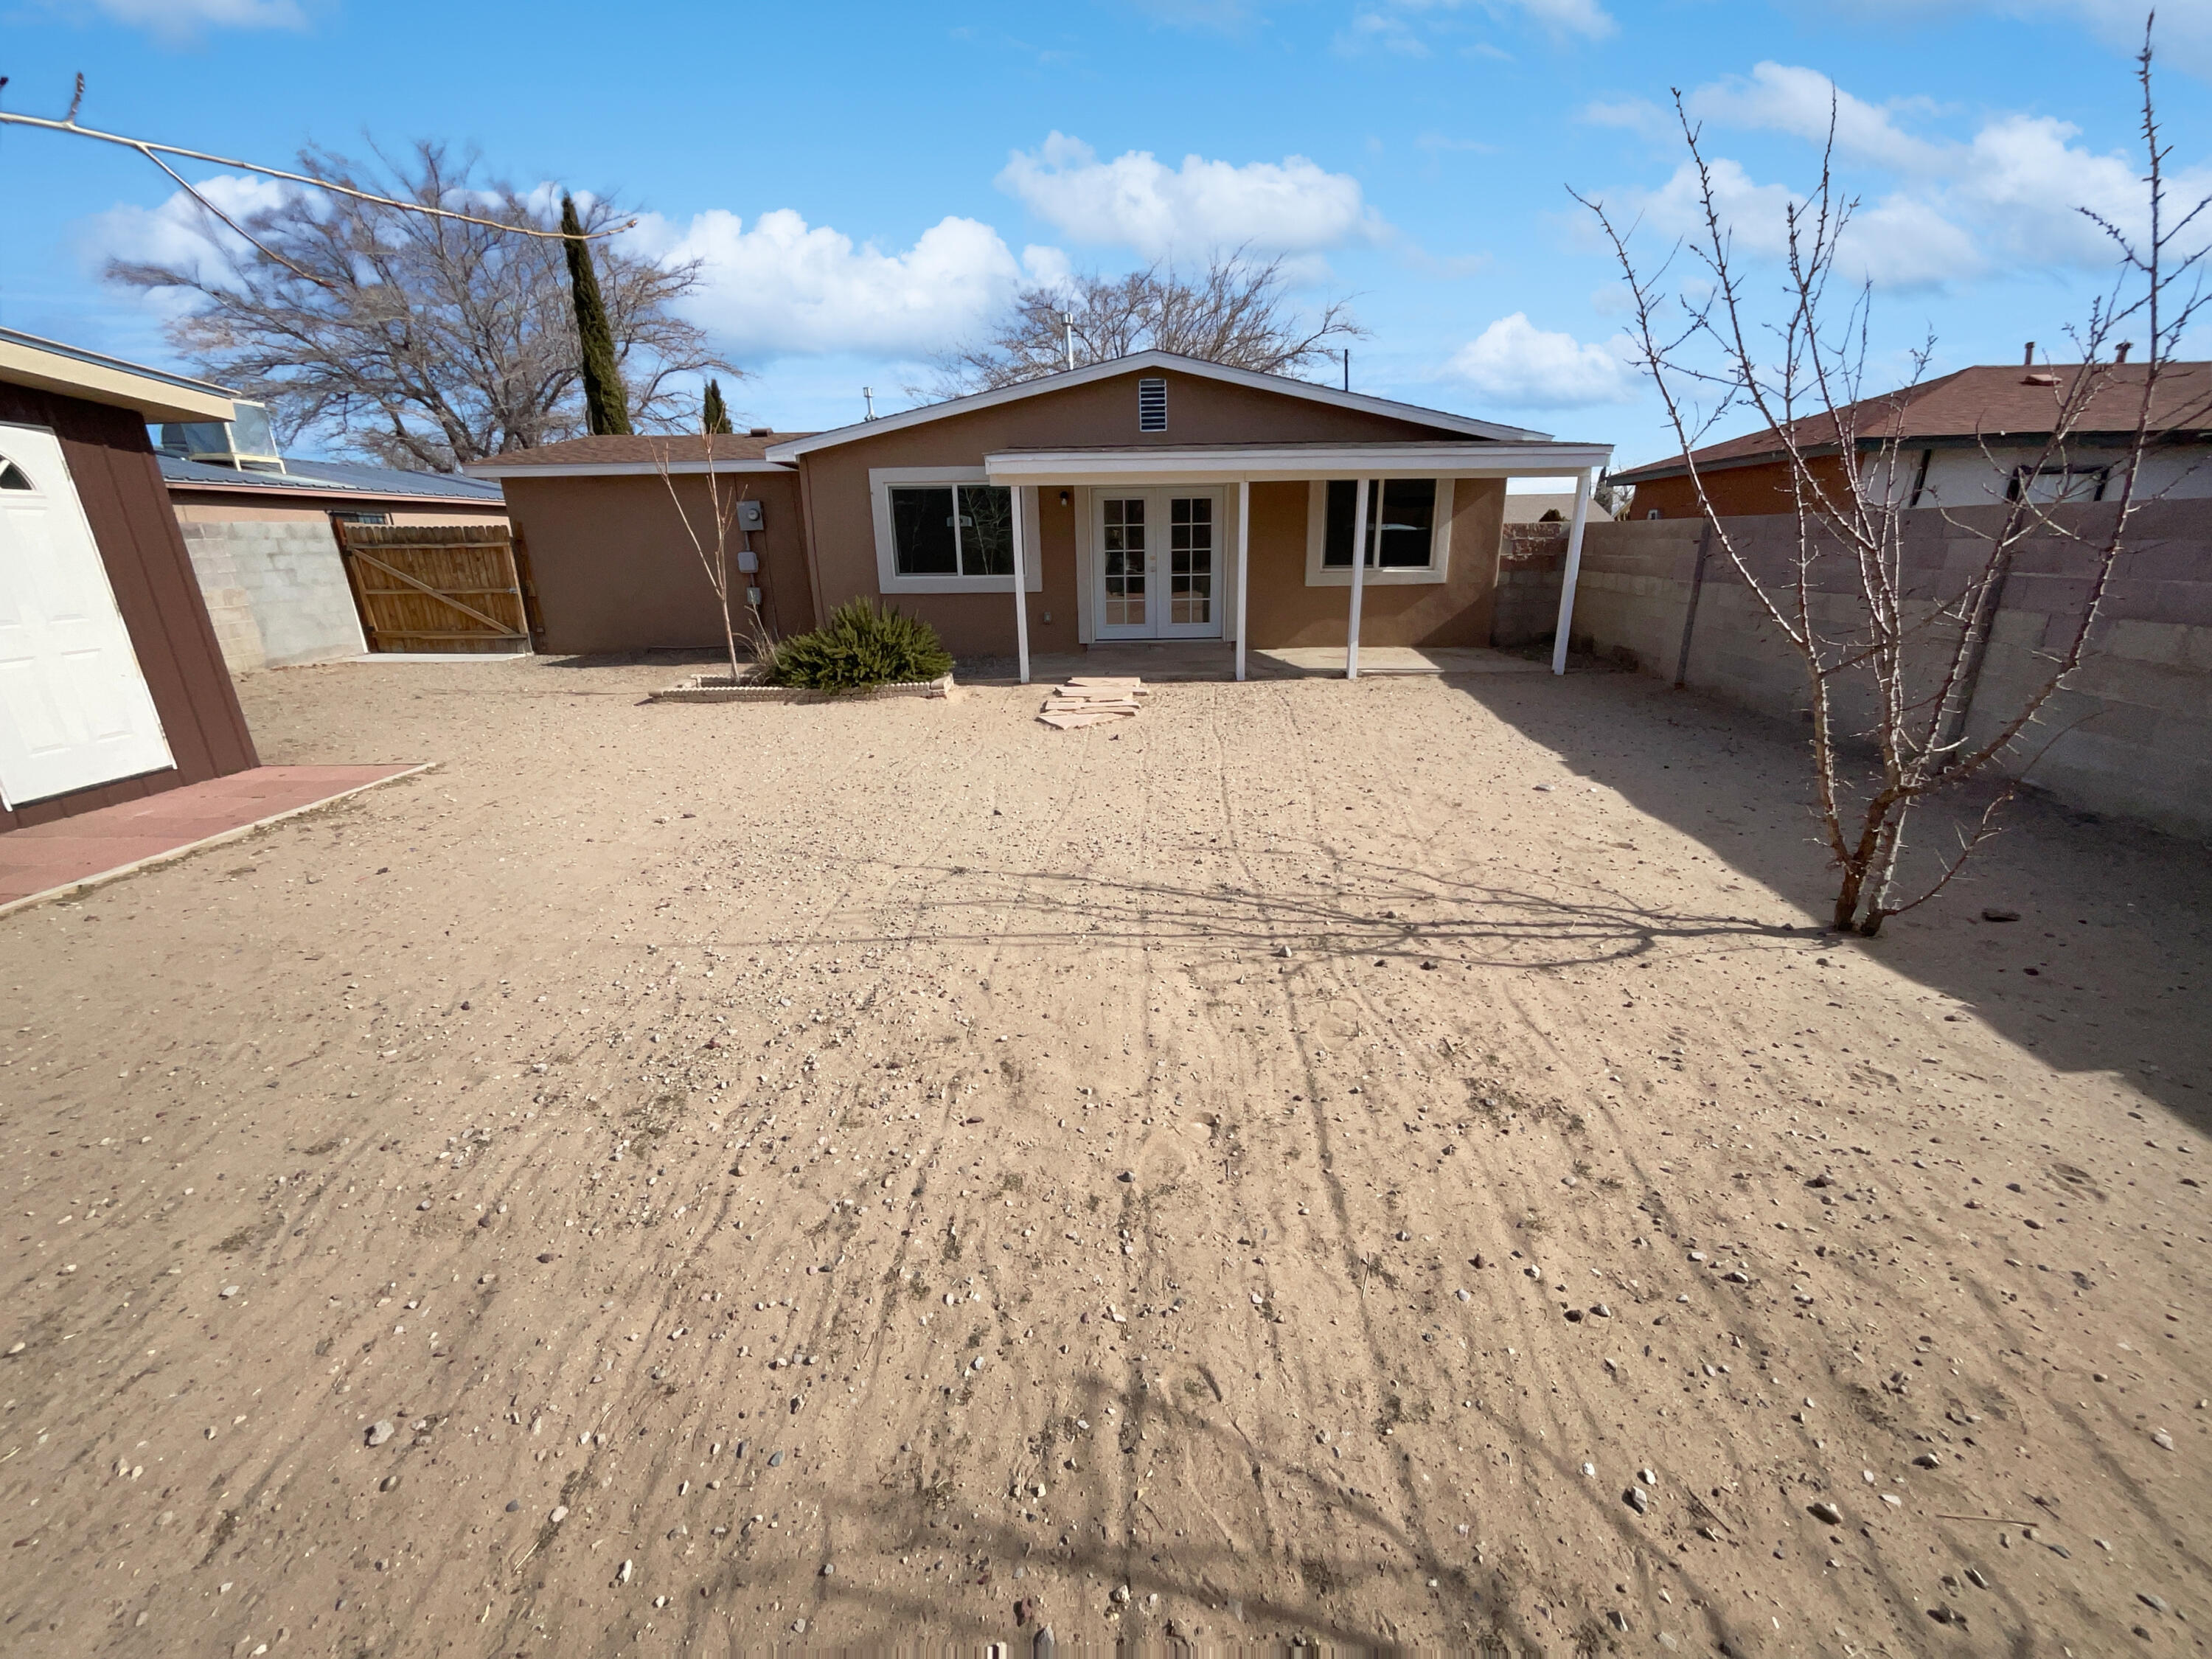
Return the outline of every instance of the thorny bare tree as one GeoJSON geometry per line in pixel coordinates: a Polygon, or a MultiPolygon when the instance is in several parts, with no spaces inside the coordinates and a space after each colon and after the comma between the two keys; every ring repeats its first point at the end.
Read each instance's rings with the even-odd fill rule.
{"type": "MultiPolygon", "coordinates": [[[[561,240],[509,234],[503,224],[557,230],[557,203],[477,179],[477,160],[423,140],[405,162],[365,168],[343,156],[313,150],[301,155],[301,171],[315,179],[436,207],[462,201],[489,223],[464,222],[311,188],[289,189],[279,203],[241,221],[254,246],[210,231],[212,254],[193,264],[112,263],[107,276],[131,286],[185,293],[191,307],[170,325],[173,341],[204,375],[270,404],[287,441],[307,429],[388,464],[441,470],[582,433],[580,349],[561,240]]],[[[631,404],[645,426],[683,423],[673,382],[708,369],[740,373],[709,351],[704,334],[672,309],[700,280],[696,263],[661,264],[603,240],[593,247],[631,404]]],[[[609,200],[590,202],[585,228],[598,231],[620,216],[609,200]]]]}
{"type": "Polygon", "coordinates": [[[1188,278],[1164,262],[1116,277],[1091,273],[1075,276],[1066,287],[1037,286],[1023,291],[990,338],[939,361],[934,394],[945,397],[1012,385],[1066,368],[1068,331],[1072,329],[1078,368],[1152,348],[1263,373],[1293,375],[1365,334],[1344,299],[1328,301],[1316,316],[1301,312],[1290,303],[1281,259],[1252,260],[1241,251],[1211,257],[1200,275],[1188,278]]]}
{"type": "MultiPolygon", "coordinates": [[[[1640,273],[1629,244],[1633,230],[1581,195],[1608,237],[1634,299],[1638,351],[1665,405],[1711,537],[1802,665],[1810,696],[1816,817],[1839,878],[1832,926],[1866,936],[1939,892],[1989,836],[2018,778],[2055,737],[2023,756],[2031,731],[2081,663],[2143,490],[2140,462],[2170,432],[2204,422],[2206,402],[2172,386],[2171,356],[2203,301],[2203,218],[2212,198],[2178,210],[2167,202],[2166,159],[2154,96],[2149,27],[2137,65],[2146,210],[2137,230],[2116,204],[2081,209],[2112,241],[2117,275],[2071,335],[2082,360],[2031,380],[2051,387],[2049,432],[2034,462],[2014,467],[1981,443],[1996,477],[2009,474],[1994,526],[1978,519],[1970,533],[1986,541],[1978,564],[1950,581],[1906,562],[1906,512],[1913,500],[1901,428],[1907,395],[1860,398],[1869,339],[1869,287],[1838,280],[1838,252],[1856,206],[1832,182],[1833,114],[1817,189],[1788,210],[1786,269],[1778,315],[1754,316],[1753,279],[1734,250],[1699,134],[1677,91],[1674,108],[1700,186],[1701,223],[1650,276],[1640,273]],[[2007,578],[2025,542],[2049,536],[2075,547],[2084,596],[2058,640],[2039,647],[2033,683],[2005,707],[1970,710],[2007,578]],[[1730,520],[1717,512],[1693,451],[1727,412],[1748,407],[1766,422],[1784,455],[1796,524],[1793,556],[1776,569],[1754,564],[1730,520]],[[1923,889],[1901,898],[1895,880],[1910,813],[1931,797],[2002,769],[2011,777],[1923,889]],[[2094,430],[2127,435],[2096,456],[2119,483],[2105,512],[2056,514],[2032,479],[2068,469],[2095,404],[2094,430]],[[1871,690],[1874,724],[1863,732],[1838,725],[1838,693],[1871,690]],[[1692,270],[1684,292],[1666,292],[1667,270],[1685,253],[1692,270]],[[2140,331],[2150,349],[2131,364],[2123,334],[2140,331]],[[1876,763],[1861,763],[1870,738],[1876,763]]],[[[1923,373],[1933,343],[1915,353],[1913,382],[1923,373]]]]}
{"type": "Polygon", "coordinates": [[[685,504],[677,481],[679,461],[678,441],[665,438],[651,441],[653,462],[718,603],[725,635],[730,685],[738,685],[740,677],[739,611],[744,618],[742,627],[746,649],[755,663],[765,665],[773,660],[775,642],[760,609],[749,597],[757,588],[747,573],[738,570],[730,542],[739,505],[747,496],[747,489],[715,469],[717,434],[703,410],[699,421],[706,501],[702,522],[685,504]],[[733,599],[741,586],[749,595],[741,604],[733,599]]]}

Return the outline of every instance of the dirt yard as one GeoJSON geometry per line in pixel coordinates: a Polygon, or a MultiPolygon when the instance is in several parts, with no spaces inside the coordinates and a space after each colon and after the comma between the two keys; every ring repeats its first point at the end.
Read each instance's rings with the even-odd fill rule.
{"type": "Polygon", "coordinates": [[[1623,675],[1164,686],[1132,725],[1057,734],[1033,723],[1036,692],[984,687],[953,702],[793,708],[643,706],[668,669],[484,663],[290,670],[243,688],[267,761],[437,760],[439,770],[0,926],[0,1099],[13,1239],[0,1374],[0,1644],[12,1655],[573,1654],[1006,1641],[1025,1659],[1039,1621],[1066,1647],[1308,1642],[1547,1654],[2186,1652],[2212,1634],[2212,1410],[2207,1410],[2212,855],[2039,805],[1967,878],[1871,945],[1824,939],[1795,737],[1623,675]]]}

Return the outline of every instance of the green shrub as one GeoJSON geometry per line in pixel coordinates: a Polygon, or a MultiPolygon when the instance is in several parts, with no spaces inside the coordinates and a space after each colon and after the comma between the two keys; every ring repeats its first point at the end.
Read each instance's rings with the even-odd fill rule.
{"type": "Polygon", "coordinates": [[[953,662],[931,625],[862,595],[836,610],[824,628],[785,641],[776,647],[769,678],[775,684],[832,692],[857,691],[884,684],[933,680],[950,672],[953,662]]]}

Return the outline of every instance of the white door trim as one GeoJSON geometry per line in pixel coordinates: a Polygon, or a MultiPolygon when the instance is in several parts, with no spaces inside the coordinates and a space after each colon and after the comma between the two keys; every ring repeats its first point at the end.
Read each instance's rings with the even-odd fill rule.
{"type": "Polygon", "coordinates": [[[1088,577],[1084,589],[1091,610],[1085,641],[1134,641],[1164,639],[1222,639],[1231,632],[1224,623],[1233,597],[1229,555],[1235,525],[1228,505],[1232,494],[1226,485],[1210,484],[1202,486],[1099,487],[1084,491],[1078,548],[1088,577]],[[1144,499],[1146,521],[1146,622],[1141,627],[1107,624],[1103,517],[1106,499],[1144,499]],[[1202,498],[1212,501],[1212,589],[1209,621],[1203,624],[1177,624],[1169,620],[1170,569],[1171,502],[1177,498],[1202,498]]]}

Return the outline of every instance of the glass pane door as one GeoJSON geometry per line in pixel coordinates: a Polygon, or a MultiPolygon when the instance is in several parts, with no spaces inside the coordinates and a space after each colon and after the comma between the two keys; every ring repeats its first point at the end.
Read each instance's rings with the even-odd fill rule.
{"type": "Polygon", "coordinates": [[[1215,532],[1215,500],[1210,495],[1170,497],[1169,502],[1169,560],[1168,631],[1211,634],[1218,632],[1214,613],[1215,532]]]}
{"type": "Polygon", "coordinates": [[[1106,498],[1102,501],[1101,552],[1105,603],[1101,620],[1104,628],[1136,633],[1151,632],[1147,605],[1147,499],[1142,495],[1106,498]]]}

